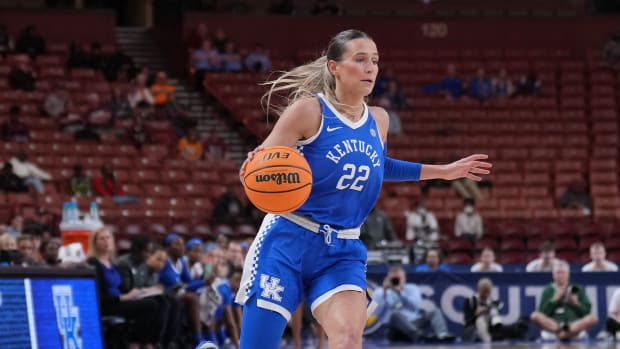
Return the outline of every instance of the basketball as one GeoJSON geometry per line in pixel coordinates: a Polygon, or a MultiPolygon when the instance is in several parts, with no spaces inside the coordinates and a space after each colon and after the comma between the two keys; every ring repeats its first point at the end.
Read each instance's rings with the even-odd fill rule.
{"type": "Polygon", "coordinates": [[[243,180],[244,190],[250,201],[259,209],[267,213],[282,214],[290,213],[302,206],[310,194],[312,186],[312,173],[308,163],[304,157],[293,148],[281,146],[273,146],[256,153],[252,160],[247,163],[243,180]]]}

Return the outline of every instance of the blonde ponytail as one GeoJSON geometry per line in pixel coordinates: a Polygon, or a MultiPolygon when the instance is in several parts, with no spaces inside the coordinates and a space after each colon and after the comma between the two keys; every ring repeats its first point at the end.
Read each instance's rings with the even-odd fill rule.
{"type": "Polygon", "coordinates": [[[261,102],[268,115],[270,110],[274,110],[278,116],[290,105],[299,99],[311,97],[318,92],[323,93],[330,102],[336,104],[335,91],[335,80],[327,66],[328,61],[326,55],[321,57],[309,63],[297,67],[289,71],[284,72],[276,79],[265,81],[262,85],[269,86],[268,90],[262,97],[261,102]],[[273,102],[274,96],[284,100],[277,102],[273,102]]]}

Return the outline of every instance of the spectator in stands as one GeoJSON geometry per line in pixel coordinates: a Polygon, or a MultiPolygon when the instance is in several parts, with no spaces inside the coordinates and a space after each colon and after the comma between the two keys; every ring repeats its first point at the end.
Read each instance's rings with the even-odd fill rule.
{"type": "Polygon", "coordinates": [[[204,266],[202,262],[203,258],[203,244],[201,240],[196,238],[188,240],[185,247],[186,252],[186,256],[190,275],[192,279],[202,279],[205,277],[205,273],[204,266]]]}
{"type": "Polygon", "coordinates": [[[527,272],[550,272],[556,264],[565,262],[556,258],[555,255],[555,249],[552,243],[547,241],[540,245],[539,250],[539,258],[532,261],[527,264],[526,269],[527,272]]]}
{"type": "Polygon", "coordinates": [[[53,179],[50,174],[42,170],[34,164],[28,161],[28,155],[24,152],[19,152],[10,161],[13,167],[13,172],[24,181],[25,184],[31,187],[39,194],[44,193],[44,188],[43,181],[49,181],[53,179]]]}
{"type": "Polygon", "coordinates": [[[64,118],[68,114],[71,107],[71,99],[70,95],[65,88],[64,83],[58,81],[52,83],[52,87],[46,96],[43,105],[43,113],[55,119],[60,119],[64,118]]]}
{"type": "Polygon", "coordinates": [[[509,77],[505,68],[501,68],[496,78],[492,79],[492,93],[494,97],[504,98],[511,97],[514,93],[514,89],[515,91],[514,85],[512,81],[509,77]]]}
{"type": "Polygon", "coordinates": [[[169,234],[165,240],[163,245],[167,247],[168,259],[164,267],[161,271],[159,277],[160,282],[169,293],[173,294],[185,304],[186,314],[192,330],[196,337],[198,343],[203,340],[201,328],[199,302],[196,291],[207,286],[203,279],[192,279],[190,273],[189,267],[184,257],[185,249],[183,238],[175,234],[169,234]]]}
{"type": "Polygon", "coordinates": [[[483,278],[478,281],[477,289],[477,293],[465,300],[463,312],[464,318],[464,326],[462,338],[465,341],[476,341],[480,340],[488,344],[491,340],[523,339],[527,334],[529,321],[525,318],[522,318],[513,325],[502,325],[502,318],[499,314],[499,310],[503,307],[503,303],[499,300],[493,300],[491,294],[493,287],[492,281],[488,278],[483,278]]]}
{"type": "Polygon", "coordinates": [[[441,80],[439,84],[439,88],[440,92],[444,94],[447,99],[458,99],[462,96],[464,83],[462,79],[456,76],[456,66],[453,64],[448,64],[447,69],[446,76],[441,80]]]}
{"type": "Polygon", "coordinates": [[[595,326],[598,320],[595,314],[591,314],[591,303],[586,294],[582,286],[570,283],[570,270],[567,263],[563,262],[553,265],[553,282],[544,289],[542,295],[538,310],[531,315],[531,320],[544,331],[542,334],[543,339],[547,339],[556,338],[560,340],[568,340],[576,337],[580,335],[582,331],[586,331],[595,326]]]}
{"type": "Polygon", "coordinates": [[[108,107],[110,113],[113,120],[130,118],[132,115],[132,108],[130,104],[128,99],[128,95],[123,93],[123,91],[118,87],[114,87],[112,90],[112,95],[108,107]]]}
{"type": "Polygon", "coordinates": [[[106,163],[102,165],[99,176],[94,177],[93,182],[94,191],[97,196],[104,197],[109,197],[124,196],[125,194],[122,184],[118,181],[114,173],[113,165],[110,163],[106,163]]]}
{"type": "Polygon", "coordinates": [[[280,15],[294,15],[297,11],[297,9],[294,3],[294,0],[275,0],[271,5],[270,9],[270,13],[280,15]]]}
{"type": "Polygon", "coordinates": [[[2,139],[6,142],[15,142],[24,143],[30,141],[30,132],[27,125],[20,120],[21,109],[18,105],[14,105],[10,107],[9,114],[9,120],[2,124],[0,131],[2,135],[2,139]]]}
{"type": "Polygon", "coordinates": [[[541,81],[538,79],[538,75],[535,71],[531,70],[517,82],[515,95],[524,97],[533,96],[537,96],[541,93],[542,87],[541,81]]]}
{"type": "Polygon", "coordinates": [[[382,96],[386,93],[391,82],[396,82],[398,86],[398,80],[395,78],[393,69],[388,67],[380,72],[376,79],[374,87],[371,95],[377,97],[382,96]]]}
{"type": "Polygon", "coordinates": [[[13,51],[14,47],[13,45],[14,45],[13,41],[5,25],[1,24],[0,25],[0,55],[4,58],[6,58],[7,54],[13,51]]]}
{"type": "Polygon", "coordinates": [[[209,131],[209,132],[203,141],[205,152],[206,157],[210,160],[219,160],[227,158],[227,146],[225,142],[217,133],[216,129],[214,128],[209,131]]]}
{"type": "Polygon", "coordinates": [[[407,283],[405,270],[400,264],[390,267],[381,287],[374,289],[373,300],[379,304],[375,312],[378,316],[378,320],[388,331],[388,339],[396,341],[417,342],[424,338],[445,341],[454,341],[454,337],[448,330],[446,321],[438,307],[434,307],[430,310],[422,309],[422,295],[418,287],[412,283],[407,283]]]}
{"type": "Polygon", "coordinates": [[[614,70],[618,70],[620,63],[620,33],[614,33],[609,40],[605,45],[603,49],[602,57],[604,61],[603,63],[608,67],[614,70]]]}
{"type": "Polygon", "coordinates": [[[486,247],[482,249],[480,257],[480,261],[476,263],[471,267],[470,272],[503,272],[503,267],[499,264],[495,262],[495,253],[490,247],[486,247]]]}
{"type": "Polygon", "coordinates": [[[618,271],[618,266],[614,263],[606,259],[606,250],[604,245],[599,242],[595,242],[590,247],[590,256],[592,261],[588,263],[582,267],[582,272],[614,272],[618,271]]]}
{"type": "Polygon", "coordinates": [[[17,250],[21,253],[22,257],[22,266],[37,266],[41,264],[37,261],[35,251],[34,240],[32,236],[27,234],[23,234],[17,238],[17,250]]]}
{"type": "Polygon", "coordinates": [[[106,80],[110,82],[119,81],[125,82],[129,81],[133,79],[136,73],[136,69],[135,64],[132,57],[127,55],[119,48],[115,53],[107,58],[103,69],[103,73],[106,80]]]}
{"type": "Polygon", "coordinates": [[[0,190],[9,193],[23,193],[28,192],[28,188],[25,184],[22,178],[18,177],[13,171],[13,167],[11,162],[5,162],[1,171],[0,172],[0,190]]]}
{"type": "Polygon", "coordinates": [[[382,94],[382,97],[387,98],[389,101],[392,109],[400,111],[408,108],[407,99],[402,90],[399,84],[396,80],[392,80],[388,82],[388,87],[386,92],[382,94]]]}
{"type": "Polygon", "coordinates": [[[168,78],[167,73],[163,71],[159,71],[156,76],[154,84],[150,88],[153,98],[155,107],[164,107],[170,103],[174,102],[175,98],[175,88],[172,84],[168,83],[168,78]]]}
{"type": "Polygon", "coordinates": [[[484,68],[478,68],[477,71],[476,76],[472,78],[469,82],[468,88],[468,92],[471,97],[480,101],[481,102],[486,102],[492,95],[493,91],[491,81],[486,77],[484,68]]]}
{"type": "Polygon", "coordinates": [[[204,78],[204,73],[208,71],[217,71],[221,69],[221,62],[220,55],[217,50],[214,44],[211,40],[204,40],[201,47],[193,52],[192,57],[192,66],[195,70],[196,74],[200,81],[200,85],[202,85],[202,78],[204,78]]]}
{"type": "Polygon", "coordinates": [[[225,31],[220,27],[221,28],[217,28],[214,34],[212,41],[214,47],[217,51],[220,55],[221,54],[225,53],[226,47],[230,40],[227,35],[225,31]]]}
{"type": "Polygon", "coordinates": [[[87,67],[93,69],[97,71],[103,71],[106,63],[106,57],[102,51],[101,44],[98,42],[93,42],[90,46],[90,50],[89,59],[87,67]]]}
{"type": "Polygon", "coordinates": [[[108,128],[112,126],[113,119],[111,114],[103,104],[98,94],[94,92],[88,95],[87,100],[87,123],[99,129],[104,128],[108,128]]]}
{"type": "Polygon", "coordinates": [[[225,255],[225,257],[229,267],[229,277],[236,270],[243,270],[244,258],[242,248],[239,242],[235,241],[231,241],[228,245],[225,255]]]}
{"type": "Polygon", "coordinates": [[[434,245],[439,238],[439,226],[436,218],[434,214],[426,209],[424,202],[420,200],[414,202],[415,211],[405,211],[407,231],[406,232],[406,239],[410,241],[414,240],[418,240],[427,245],[434,245]]]}
{"type": "Polygon", "coordinates": [[[127,289],[127,285],[122,284],[122,278],[118,268],[113,261],[115,252],[114,238],[110,230],[106,228],[100,228],[91,234],[88,262],[96,271],[99,298],[102,315],[115,316],[121,316],[132,321],[130,336],[130,348],[140,348],[141,343],[143,348],[154,348],[163,327],[162,322],[157,322],[159,309],[157,302],[153,299],[143,298],[144,292],[136,288],[127,289]]]}
{"type": "Polygon", "coordinates": [[[210,39],[210,35],[208,27],[206,23],[201,22],[190,32],[186,41],[189,51],[200,49],[204,41],[210,39]]]}
{"type": "Polygon", "coordinates": [[[143,118],[139,116],[135,116],[131,127],[129,130],[129,137],[134,146],[137,150],[141,150],[143,145],[151,143],[152,138],[149,130],[144,123],[143,118]]]}
{"type": "Polygon", "coordinates": [[[620,336],[620,288],[617,288],[613,293],[611,298],[609,302],[608,311],[608,317],[605,326],[605,330],[611,335],[613,339],[618,340],[620,336]]]}
{"type": "Polygon", "coordinates": [[[312,10],[312,14],[315,15],[338,15],[341,13],[341,9],[338,6],[328,2],[327,0],[316,0],[316,1],[312,10]]]}
{"type": "Polygon", "coordinates": [[[455,236],[468,239],[473,242],[481,238],[484,232],[481,216],[475,211],[475,201],[471,199],[465,199],[463,211],[458,214],[455,220],[455,229],[454,227],[455,236]]]}
{"type": "Polygon", "coordinates": [[[9,77],[9,84],[13,89],[31,92],[35,90],[35,83],[37,78],[37,74],[31,66],[26,59],[19,59],[15,64],[15,65],[10,72],[9,77]]]}
{"type": "Polygon", "coordinates": [[[244,221],[245,217],[245,207],[235,192],[230,187],[226,187],[225,191],[218,197],[214,205],[212,220],[214,223],[231,224],[238,224],[244,221]]]}
{"type": "Polygon", "coordinates": [[[40,246],[39,251],[41,255],[43,263],[47,266],[60,266],[61,262],[59,258],[59,250],[61,246],[60,240],[56,238],[53,238],[46,241],[42,241],[40,246]]]}
{"type": "Polygon", "coordinates": [[[46,45],[45,41],[41,35],[37,31],[35,25],[28,25],[23,31],[20,36],[17,40],[16,45],[16,52],[21,53],[28,54],[33,61],[37,56],[46,52],[46,45]]]}
{"type": "Polygon", "coordinates": [[[402,123],[399,115],[397,111],[392,108],[392,104],[388,98],[380,98],[378,104],[378,105],[382,107],[387,111],[389,118],[389,122],[388,133],[394,135],[401,135],[403,131],[402,128],[402,123]]]}
{"type": "Polygon", "coordinates": [[[385,213],[376,206],[370,212],[361,228],[361,233],[360,238],[364,243],[368,249],[375,249],[389,242],[400,242],[395,232],[390,219],[385,213]]]}
{"type": "Polygon", "coordinates": [[[570,184],[566,190],[560,198],[560,208],[581,209],[585,217],[586,216],[590,216],[592,209],[592,200],[588,194],[586,185],[584,181],[577,181],[570,184]]]}
{"type": "Polygon", "coordinates": [[[431,248],[427,250],[425,259],[426,263],[416,267],[416,272],[433,272],[440,271],[449,272],[452,270],[446,265],[441,263],[441,251],[437,248],[431,248]]]}
{"type": "Polygon", "coordinates": [[[271,71],[272,63],[268,51],[264,47],[264,45],[257,43],[254,48],[246,57],[244,62],[246,70],[253,72],[261,72],[265,73],[271,71]]]}
{"type": "Polygon", "coordinates": [[[140,75],[144,76],[145,78],[145,85],[148,89],[149,88],[155,83],[156,77],[156,73],[153,72],[148,65],[142,65],[137,73],[136,77],[140,75]]]}
{"type": "Polygon", "coordinates": [[[17,250],[18,247],[16,238],[12,235],[9,233],[5,233],[0,236],[0,250],[8,251],[17,250]]]}
{"type": "Polygon", "coordinates": [[[12,235],[12,236],[17,237],[21,235],[24,229],[24,220],[22,215],[18,214],[13,216],[11,220],[10,225],[7,226],[7,232],[12,235]]]}
{"type": "Polygon", "coordinates": [[[128,100],[131,108],[141,108],[150,109],[154,104],[154,99],[149,89],[146,84],[147,76],[141,74],[137,75],[133,86],[128,95],[128,100]]]}
{"type": "Polygon", "coordinates": [[[221,54],[222,66],[224,71],[233,72],[240,72],[243,67],[241,54],[238,51],[235,45],[231,40],[226,45],[224,53],[221,54]]]}
{"type": "Polygon", "coordinates": [[[201,140],[199,139],[197,130],[194,128],[187,130],[187,135],[179,140],[177,147],[180,157],[186,160],[193,161],[197,161],[203,159],[204,155],[204,148],[201,140]]]}
{"type": "Polygon", "coordinates": [[[69,194],[73,196],[83,196],[88,197],[92,196],[92,189],[91,178],[84,173],[82,164],[75,164],[73,167],[73,175],[69,178],[68,182],[69,190],[69,194]]]}

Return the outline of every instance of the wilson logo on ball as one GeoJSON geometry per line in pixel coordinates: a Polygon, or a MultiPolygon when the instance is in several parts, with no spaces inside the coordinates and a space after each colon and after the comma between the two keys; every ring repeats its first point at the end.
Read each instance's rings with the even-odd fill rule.
{"type": "Polygon", "coordinates": [[[267,182],[272,181],[279,185],[284,183],[293,184],[297,184],[301,183],[300,176],[298,172],[294,172],[290,173],[281,173],[265,174],[263,175],[259,174],[255,176],[256,183],[267,182]]]}

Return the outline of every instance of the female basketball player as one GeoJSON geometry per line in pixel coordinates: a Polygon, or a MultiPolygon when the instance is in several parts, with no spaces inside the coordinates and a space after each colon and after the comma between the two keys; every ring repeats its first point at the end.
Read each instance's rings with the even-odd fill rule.
{"type": "MultiPolygon", "coordinates": [[[[324,56],[311,63],[296,68],[268,83],[271,87],[266,96],[268,108],[274,93],[289,92],[289,105],[285,107],[273,130],[260,147],[248,155],[249,160],[263,147],[279,145],[297,147],[309,162],[313,173],[313,189],[307,202],[292,214],[266,216],[246,258],[241,286],[236,301],[244,305],[240,349],[277,349],[287,322],[304,297],[310,305],[313,314],[327,334],[329,349],[357,349],[362,347],[362,334],[366,319],[366,250],[359,238],[359,228],[377,200],[383,181],[395,181],[467,178],[480,181],[479,174],[488,174],[491,164],[482,161],[487,155],[474,155],[447,165],[424,165],[392,159],[386,156],[388,115],[383,108],[366,106],[365,99],[372,91],[378,71],[379,55],[374,41],[365,33],[355,30],[347,30],[338,34],[331,40],[324,56]]],[[[239,174],[245,173],[243,164],[239,174]]]]}

